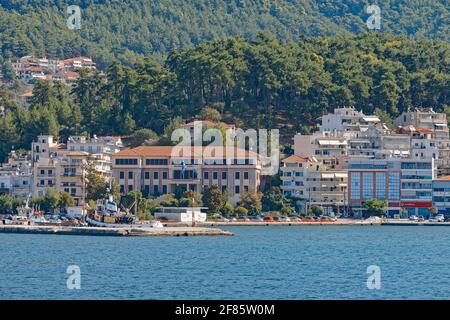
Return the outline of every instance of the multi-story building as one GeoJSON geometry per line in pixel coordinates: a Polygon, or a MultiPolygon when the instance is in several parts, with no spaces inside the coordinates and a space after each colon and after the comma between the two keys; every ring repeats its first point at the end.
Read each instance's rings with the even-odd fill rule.
{"type": "Polygon", "coordinates": [[[450,176],[445,176],[433,180],[432,184],[433,188],[433,206],[436,210],[436,214],[443,214],[446,218],[450,218],[450,176]]]}
{"type": "Polygon", "coordinates": [[[361,216],[364,211],[364,202],[373,198],[387,201],[388,207],[387,214],[391,216],[395,215],[406,216],[416,215],[429,216],[432,205],[432,180],[435,176],[435,172],[434,159],[389,158],[389,159],[350,160],[348,163],[348,203],[353,212],[357,216],[361,216]]]}
{"type": "Polygon", "coordinates": [[[343,170],[331,170],[329,165],[315,159],[308,159],[293,155],[283,160],[281,168],[281,177],[282,183],[281,188],[284,195],[297,199],[297,205],[301,212],[306,212],[313,205],[321,206],[325,214],[346,214],[346,200],[347,178],[347,172],[343,170]]]}
{"type": "Polygon", "coordinates": [[[118,152],[123,148],[123,144],[121,138],[116,136],[104,136],[98,137],[95,135],[90,138],[83,136],[70,136],[67,141],[67,150],[72,151],[86,152],[92,155],[96,155],[95,160],[96,170],[106,176],[110,176],[111,174],[112,155],[118,152]]]}
{"type": "Polygon", "coordinates": [[[66,192],[71,194],[78,205],[82,204],[85,193],[84,178],[89,166],[93,166],[97,172],[107,179],[111,179],[111,173],[112,155],[118,152],[122,148],[122,143],[120,137],[98,137],[88,138],[81,136],[73,136],[68,138],[67,147],[54,141],[53,136],[39,136],[37,140],[32,143],[32,151],[31,155],[33,168],[33,176],[32,193],[35,197],[44,195],[48,188],[54,188],[60,192],[66,192]]]}
{"type": "Polygon", "coordinates": [[[394,126],[397,127],[413,126],[417,128],[427,129],[431,131],[434,138],[438,138],[449,139],[449,134],[448,123],[446,114],[442,113],[437,113],[431,108],[418,108],[404,112],[394,120],[394,126]]]}
{"type": "Polygon", "coordinates": [[[20,154],[13,151],[8,159],[8,162],[0,166],[0,193],[8,193],[11,197],[19,199],[26,199],[31,194],[32,180],[32,176],[31,163],[29,154],[20,154]]]}
{"type": "Polygon", "coordinates": [[[365,115],[362,111],[358,111],[353,107],[345,107],[343,108],[336,108],[333,113],[327,114],[321,117],[321,124],[319,127],[321,132],[349,132],[362,131],[370,125],[380,124],[380,120],[377,116],[373,115],[365,115]]]}
{"type": "Polygon", "coordinates": [[[112,170],[114,179],[119,185],[121,195],[134,190],[142,190],[146,196],[158,196],[162,194],[174,193],[178,190],[184,191],[191,190],[200,193],[205,186],[218,185],[223,192],[228,192],[231,201],[235,203],[239,200],[240,194],[247,191],[258,191],[260,184],[260,174],[261,166],[259,158],[255,153],[231,147],[218,147],[212,153],[208,147],[186,147],[184,154],[177,153],[177,147],[167,146],[143,146],[135,148],[123,150],[113,155],[113,163],[112,170]]]}
{"type": "Polygon", "coordinates": [[[87,57],[73,57],[75,58],[66,59],[61,61],[61,63],[63,67],[64,72],[75,72],[80,70],[78,69],[90,69],[94,70],[96,69],[96,65],[94,61],[91,58],[87,57]]]}

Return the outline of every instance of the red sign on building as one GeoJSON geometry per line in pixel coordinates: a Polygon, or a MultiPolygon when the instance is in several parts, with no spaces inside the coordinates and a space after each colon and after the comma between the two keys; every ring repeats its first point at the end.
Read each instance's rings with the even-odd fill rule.
{"type": "Polygon", "coordinates": [[[401,202],[401,207],[410,208],[427,208],[432,207],[432,203],[431,201],[428,201],[424,202],[401,202]]]}

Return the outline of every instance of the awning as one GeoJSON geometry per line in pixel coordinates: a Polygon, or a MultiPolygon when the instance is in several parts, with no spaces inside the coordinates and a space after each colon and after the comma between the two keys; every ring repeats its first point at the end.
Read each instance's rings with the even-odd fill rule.
{"type": "Polygon", "coordinates": [[[322,173],[321,176],[322,178],[327,179],[331,179],[335,177],[334,173],[322,173]]]}
{"type": "Polygon", "coordinates": [[[346,141],[332,140],[320,140],[318,141],[319,145],[347,145],[347,143],[346,141]]]}
{"type": "Polygon", "coordinates": [[[346,173],[335,173],[336,178],[347,178],[348,174],[346,173]]]}
{"type": "Polygon", "coordinates": [[[380,119],[378,117],[374,116],[372,117],[363,117],[363,120],[367,122],[380,122],[380,119]]]}

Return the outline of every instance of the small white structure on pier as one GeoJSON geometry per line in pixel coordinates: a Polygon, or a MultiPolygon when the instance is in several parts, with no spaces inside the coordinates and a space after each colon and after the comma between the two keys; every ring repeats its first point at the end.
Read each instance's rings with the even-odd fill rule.
{"type": "Polygon", "coordinates": [[[163,207],[161,212],[155,212],[155,219],[160,220],[166,220],[180,222],[184,222],[189,223],[193,221],[198,222],[205,222],[207,216],[205,212],[201,212],[201,209],[208,209],[201,207],[163,207]]]}

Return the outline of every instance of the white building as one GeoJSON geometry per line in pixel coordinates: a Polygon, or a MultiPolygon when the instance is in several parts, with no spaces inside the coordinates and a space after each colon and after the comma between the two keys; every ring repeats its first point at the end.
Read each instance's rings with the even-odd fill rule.
{"type": "Polygon", "coordinates": [[[437,113],[431,108],[417,108],[415,109],[404,112],[394,120],[394,126],[397,127],[413,126],[416,128],[427,129],[431,131],[434,138],[438,138],[449,139],[449,133],[447,117],[445,113],[437,113]]]}

